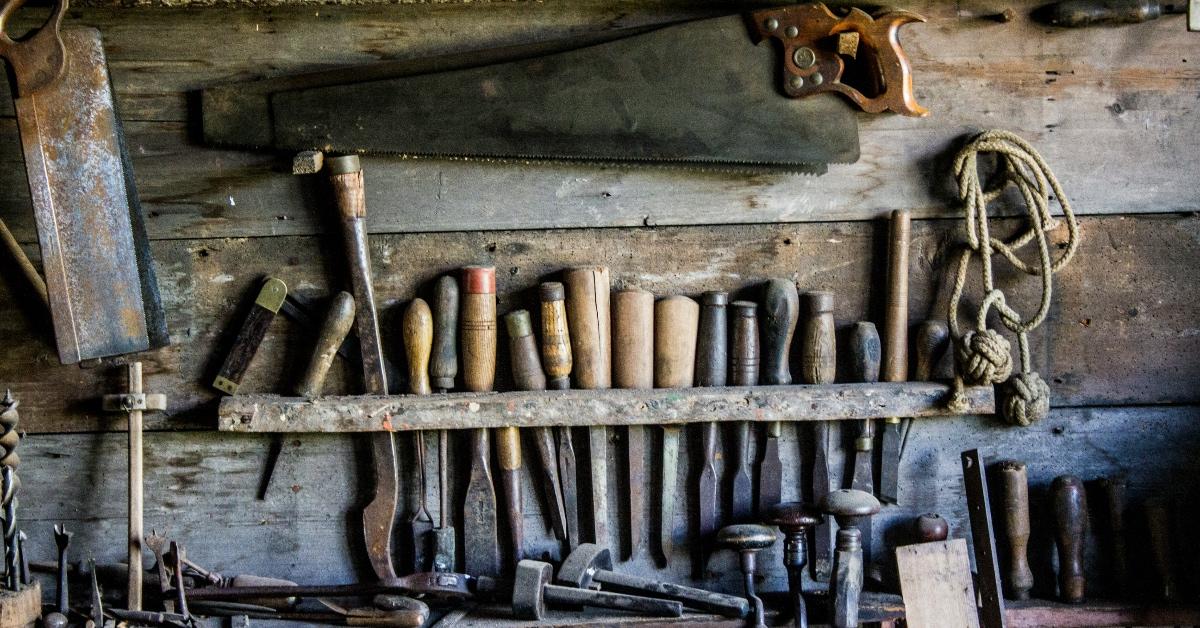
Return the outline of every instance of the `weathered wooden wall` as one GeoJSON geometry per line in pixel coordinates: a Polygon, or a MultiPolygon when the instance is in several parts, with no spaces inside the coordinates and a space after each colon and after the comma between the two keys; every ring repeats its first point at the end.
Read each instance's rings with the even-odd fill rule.
{"type": "MultiPolygon", "coordinates": [[[[976,1],[956,2],[902,2],[931,18],[901,36],[917,71],[917,98],[934,112],[928,119],[862,115],[863,159],[821,177],[755,176],[536,164],[531,165],[365,159],[376,282],[392,361],[403,364],[395,325],[404,303],[440,273],[471,262],[497,265],[502,311],[529,302],[538,279],[574,263],[607,263],[616,281],[664,293],[747,288],[769,276],[789,276],[803,288],[835,290],[839,324],[877,315],[880,302],[882,216],[897,206],[916,211],[911,317],[916,321],[945,307],[943,246],[954,238],[955,189],[948,169],[956,144],[971,131],[996,127],[1017,131],[1044,151],[1080,214],[1085,241],[1074,264],[1058,278],[1051,317],[1033,338],[1035,364],[1055,389],[1052,418],[1026,430],[1002,427],[987,417],[923,422],[911,438],[899,508],[888,508],[878,529],[893,540],[904,517],[932,509],[950,518],[955,534],[967,535],[957,452],[978,445],[988,455],[1026,458],[1037,493],[1056,473],[1129,474],[1134,498],[1162,491],[1181,498],[1197,470],[1200,293],[1192,268],[1200,250],[1197,198],[1200,58],[1179,17],[1120,29],[1058,31],[1030,24],[1022,0],[1016,21],[1002,25],[981,17],[1004,7],[976,1]]],[[[179,536],[198,560],[228,573],[253,570],[317,583],[368,575],[354,523],[365,496],[362,439],[323,435],[288,437],[273,489],[265,502],[253,500],[268,438],[213,433],[216,394],[208,385],[260,275],[280,275],[293,290],[320,296],[345,282],[316,181],[288,175],[288,156],[209,148],[196,143],[193,89],[231,81],[712,14],[752,6],[730,2],[588,0],[576,2],[193,8],[79,8],[68,22],[101,27],[146,211],[172,334],[173,346],[144,355],[149,390],[168,393],[171,410],[147,421],[147,525],[179,536]]],[[[46,320],[8,263],[0,264],[0,385],[11,386],[23,402],[22,526],[31,533],[34,557],[51,557],[50,523],[67,521],[82,551],[113,561],[123,553],[124,479],[123,420],[98,414],[98,396],[123,386],[119,359],[86,369],[58,365],[46,320]]],[[[36,257],[33,226],[11,108],[1,103],[0,132],[0,213],[36,257]]],[[[286,392],[311,342],[282,319],[276,322],[244,386],[247,391],[286,392]]],[[[807,436],[787,430],[785,496],[796,498],[807,436]]],[[[727,557],[717,556],[708,585],[737,590],[727,557]]],[[[1004,275],[1017,303],[1032,309],[1036,285],[1004,275]]],[[[337,364],[332,390],[353,393],[361,385],[353,370],[337,364]]],[[[690,512],[690,472],[677,488],[681,517],[690,512]]],[[[1036,518],[1037,547],[1044,557],[1047,521],[1036,518]]],[[[668,569],[681,580],[689,574],[682,555],[668,569]]],[[[537,501],[528,490],[531,531],[537,527],[537,501]]],[[[1039,587],[1049,584],[1043,560],[1038,567],[1039,587]]],[[[776,568],[766,586],[783,587],[776,568]]],[[[628,568],[650,568],[644,557],[628,568]]]]}

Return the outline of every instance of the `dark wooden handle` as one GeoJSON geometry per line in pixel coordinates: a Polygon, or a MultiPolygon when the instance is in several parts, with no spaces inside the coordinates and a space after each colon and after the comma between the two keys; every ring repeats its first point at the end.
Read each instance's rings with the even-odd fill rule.
{"type": "Polygon", "coordinates": [[[949,532],[948,522],[944,518],[937,514],[928,513],[919,516],[914,520],[913,527],[914,537],[918,543],[938,542],[943,541],[947,539],[949,532]]]}
{"type": "Polygon", "coordinates": [[[549,388],[557,390],[569,389],[573,360],[565,303],[565,288],[560,282],[547,282],[540,285],[541,311],[541,349],[543,364],[547,374],[549,388]]]}
{"type": "Polygon", "coordinates": [[[729,366],[728,329],[728,318],[727,314],[728,294],[720,291],[706,292],[702,297],[698,331],[695,382],[696,386],[705,387],[718,387],[726,385],[729,366]]]}
{"type": "Polygon", "coordinates": [[[940,320],[926,320],[918,327],[914,344],[914,381],[932,381],[936,367],[949,347],[949,330],[947,324],[940,320]]]}
{"type": "Polygon", "coordinates": [[[1010,599],[1023,600],[1029,599],[1031,589],[1033,585],[1033,577],[1028,561],[1027,552],[1030,535],[1030,525],[1027,472],[1025,463],[1013,460],[1006,460],[998,463],[998,469],[1002,515],[1001,521],[1008,541],[1009,571],[1006,575],[1007,591],[1010,599]]]}
{"type": "Polygon", "coordinates": [[[1156,499],[1146,501],[1145,513],[1149,538],[1150,558],[1157,580],[1157,596],[1163,600],[1173,600],[1176,596],[1176,589],[1173,565],[1175,554],[1172,547],[1170,527],[1170,510],[1166,502],[1156,499]]]}
{"type": "Polygon", "coordinates": [[[519,390],[544,390],[547,385],[547,380],[542,368],[536,340],[533,334],[531,318],[527,310],[517,310],[505,315],[506,329],[508,333],[512,375],[515,387],[519,390]]]}
{"type": "Polygon", "coordinates": [[[789,280],[776,278],[768,280],[765,285],[762,301],[762,319],[760,327],[761,341],[760,348],[761,362],[760,379],[764,385],[787,385],[792,383],[789,359],[791,347],[799,316],[799,296],[794,284],[789,280]]]}
{"type": "Polygon", "coordinates": [[[1124,477],[1103,477],[1098,483],[1103,496],[1104,510],[1107,516],[1107,528],[1114,592],[1129,592],[1129,578],[1125,535],[1126,531],[1125,524],[1126,493],[1127,482],[1124,477]]]}
{"type": "Polygon", "coordinates": [[[883,333],[883,361],[880,378],[886,382],[902,382],[907,380],[908,356],[907,357],[909,255],[911,226],[910,213],[906,210],[895,210],[891,215],[889,234],[888,286],[883,333]]]}
{"type": "Polygon", "coordinates": [[[811,292],[806,295],[809,310],[804,325],[802,338],[801,371],[802,382],[806,384],[830,384],[836,380],[836,331],[833,316],[833,294],[829,292],[811,292]]]}
{"type": "Polygon", "coordinates": [[[445,275],[438,280],[435,286],[433,308],[433,350],[430,367],[432,386],[442,391],[453,390],[458,372],[458,321],[460,306],[460,292],[458,282],[454,276],[445,275]]]}
{"type": "Polygon", "coordinates": [[[654,297],[651,292],[640,290],[621,290],[612,295],[612,319],[613,382],[616,387],[631,389],[649,389],[654,387],[654,297]]]}
{"type": "Polygon", "coordinates": [[[324,383],[335,356],[353,326],[355,317],[355,304],[352,296],[347,292],[341,291],[332,298],[327,315],[319,332],[317,342],[304,375],[296,388],[297,395],[312,399],[321,396],[324,383]]]}
{"type": "Polygon", "coordinates": [[[731,306],[733,317],[732,339],[730,357],[730,386],[756,386],[760,378],[760,359],[759,334],[757,316],[757,304],[749,301],[736,301],[731,306]]]}
{"type": "Polygon", "coordinates": [[[654,346],[655,364],[655,387],[660,388],[688,388],[694,384],[695,356],[698,329],[699,307],[697,302],[685,296],[671,296],[659,300],[655,305],[655,339],[654,346]]]}
{"type": "Polygon", "coordinates": [[[428,372],[433,333],[432,315],[428,304],[422,299],[416,297],[407,309],[402,320],[402,336],[408,363],[409,389],[412,394],[426,395],[432,393],[428,372]]]}
{"type": "Polygon", "coordinates": [[[852,382],[874,383],[879,381],[881,360],[881,340],[874,323],[862,321],[855,324],[849,337],[849,375],[852,382]]]}
{"type": "Polygon", "coordinates": [[[573,360],[573,372],[576,385],[584,389],[606,389],[611,387],[611,328],[610,313],[609,272],[606,266],[572,268],[564,272],[567,316],[573,360]]]}
{"type": "Polygon", "coordinates": [[[463,379],[466,390],[473,392],[487,392],[493,390],[496,362],[496,345],[497,339],[496,316],[495,272],[493,267],[466,267],[463,272],[463,290],[460,320],[460,347],[463,365],[463,379]]]}
{"type": "Polygon", "coordinates": [[[1059,579],[1060,595],[1063,601],[1070,603],[1081,603],[1085,597],[1085,579],[1083,569],[1083,552],[1087,523],[1087,515],[1086,495],[1082,481],[1077,477],[1067,475],[1056,478],[1051,485],[1051,494],[1056,526],[1056,537],[1059,559],[1059,579]]]}
{"type": "Polygon", "coordinates": [[[215,388],[231,395],[237,392],[241,382],[266,334],[274,318],[286,296],[287,288],[283,281],[269,276],[261,287],[254,305],[244,320],[240,329],[213,384],[215,388]]]}

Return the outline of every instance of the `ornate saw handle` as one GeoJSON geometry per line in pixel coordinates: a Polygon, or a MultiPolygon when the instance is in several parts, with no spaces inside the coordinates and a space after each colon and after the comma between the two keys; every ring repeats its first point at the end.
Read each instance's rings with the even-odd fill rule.
{"type": "Polygon", "coordinates": [[[7,32],[9,20],[24,4],[26,0],[5,0],[0,9],[0,56],[8,61],[11,69],[10,76],[15,78],[14,97],[30,96],[58,80],[65,68],[66,54],[59,30],[68,5],[68,0],[55,0],[51,15],[44,24],[19,40],[12,39],[7,32]]]}
{"type": "Polygon", "coordinates": [[[908,116],[927,116],[929,111],[917,103],[913,90],[911,65],[899,42],[898,31],[902,25],[912,22],[924,22],[925,18],[909,11],[891,10],[874,17],[855,7],[844,17],[835,16],[824,4],[814,3],[757,11],[750,15],[752,32],[758,42],[768,39],[778,41],[784,51],[782,72],[783,90],[788,96],[797,98],[825,92],[834,92],[844,95],[866,112],[877,113],[889,110],[908,116]]]}

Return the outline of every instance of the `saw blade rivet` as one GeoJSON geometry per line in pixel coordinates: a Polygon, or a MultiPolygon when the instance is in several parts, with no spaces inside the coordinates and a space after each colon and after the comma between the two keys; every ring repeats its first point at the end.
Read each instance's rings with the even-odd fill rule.
{"type": "Polygon", "coordinates": [[[789,83],[792,88],[798,90],[804,87],[804,78],[796,76],[790,79],[789,83]]]}
{"type": "Polygon", "coordinates": [[[816,62],[816,56],[814,51],[808,47],[798,47],[793,54],[793,60],[796,66],[802,69],[806,69],[812,67],[816,62]]]}
{"type": "Polygon", "coordinates": [[[775,18],[768,18],[764,23],[764,27],[769,31],[775,31],[779,26],[779,21],[775,18]]]}
{"type": "Polygon", "coordinates": [[[819,72],[815,72],[812,76],[808,77],[814,86],[822,84],[824,79],[822,74],[819,72]]]}
{"type": "Polygon", "coordinates": [[[788,26],[784,32],[786,37],[790,38],[794,38],[798,36],[799,32],[798,28],[795,26],[788,26]]]}

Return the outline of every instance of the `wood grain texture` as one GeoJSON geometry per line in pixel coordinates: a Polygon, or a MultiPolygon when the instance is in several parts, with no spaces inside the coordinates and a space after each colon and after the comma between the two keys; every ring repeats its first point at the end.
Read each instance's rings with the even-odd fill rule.
{"type": "Polygon", "coordinates": [[[905,604],[905,622],[912,628],[936,628],[942,626],[954,626],[962,628],[978,628],[979,622],[967,544],[963,539],[915,544],[898,547],[895,552],[905,604]]]}

